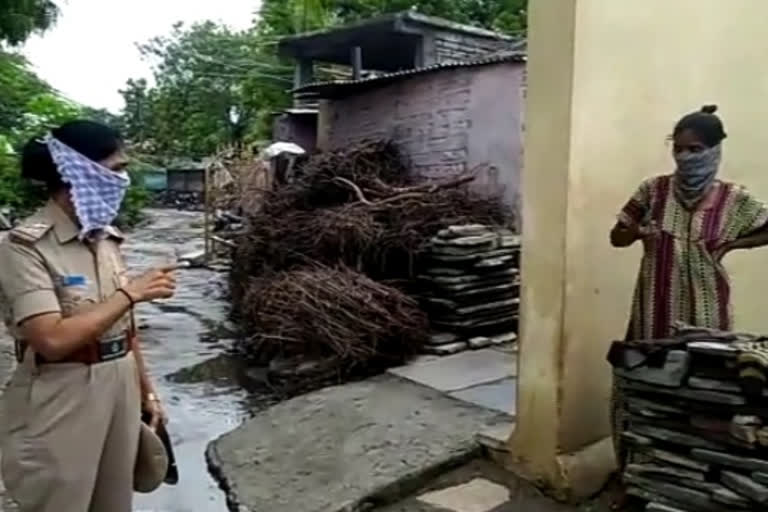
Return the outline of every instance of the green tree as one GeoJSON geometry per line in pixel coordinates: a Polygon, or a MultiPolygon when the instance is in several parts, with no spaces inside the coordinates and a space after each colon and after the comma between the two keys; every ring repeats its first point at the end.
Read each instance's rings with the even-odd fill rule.
{"type": "Polygon", "coordinates": [[[56,20],[58,13],[57,5],[52,0],[1,0],[0,5],[0,42],[6,42],[13,46],[24,42],[33,31],[42,31],[50,27],[56,20]]]}
{"type": "Polygon", "coordinates": [[[156,152],[166,157],[202,157],[210,154],[222,145],[247,143],[269,137],[273,112],[289,104],[292,81],[292,63],[280,59],[276,54],[277,41],[285,36],[411,8],[428,15],[439,16],[459,22],[502,31],[521,33],[526,27],[525,0],[263,0],[252,29],[244,32],[234,32],[211,22],[189,26],[175,25],[169,35],[155,38],[140,47],[143,53],[154,65],[155,86],[151,87],[143,80],[129,80],[122,92],[125,103],[121,118],[123,128],[129,139],[148,152],[156,152]]]}
{"type": "MultiPolygon", "coordinates": [[[[13,45],[21,44],[32,32],[45,30],[53,24],[58,14],[57,4],[49,0],[0,0],[0,205],[13,207],[23,214],[39,205],[42,197],[39,190],[21,179],[19,168],[19,155],[24,145],[30,138],[42,135],[45,131],[63,123],[78,118],[88,118],[115,126],[119,125],[120,119],[105,110],[98,110],[75,104],[63,98],[48,84],[34,73],[23,56],[2,49],[3,42],[13,45]]],[[[146,201],[146,193],[139,178],[128,192],[121,216],[125,225],[135,222],[141,217],[141,209],[146,201]]]]}
{"type": "Polygon", "coordinates": [[[150,90],[144,81],[130,81],[122,92],[125,102],[123,121],[126,131],[133,140],[142,142],[150,138],[156,150],[168,156],[202,157],[214,151],[222,144],[241,143],[251,136],[263,120],[261,107],[265,97],[272,98],[275,83],[286,90],[291,84],[291,70],[289,66],[281,65],[271,56],[267,60],[261,40],[250,33],[236,32],[210,22],[188,26],[176,25],[169,36],[157,37],[140,47],[144,56],[154,63],[155,87],[150,90]]]}
{"type": "Polygon", "coordinates": [[[150,92],[146,79],[141,79],[135,80],[129,79],[124,89],[120,91],[124,101],[124,107],[120,118],[120,122],[123,129],[124,136],[133,143],[140,144],[146,141],[152,126],[152,106],[150,97],[149,96],[150,92]]]}
{"type": "Polygon", "coordinates": [[[423,14],[442,17],[457,22],[505,32],[521,33],[527,26],[526,10],[527,0],[263,0],[260,16],[260,24],[276,28],[273,33],[288,34],[334,24],[355,21],[384,14],[412,9],[423,14]]]}

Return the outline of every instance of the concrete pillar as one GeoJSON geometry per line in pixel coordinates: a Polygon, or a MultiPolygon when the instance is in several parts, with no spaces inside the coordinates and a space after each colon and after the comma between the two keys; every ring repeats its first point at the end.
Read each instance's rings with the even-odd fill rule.
{"type": "MultiPolygon", "coordinates": [[[[763,150],[768,144],[768,130],[763,129],[768,112],[768,74],[763,70],[768,40],[763,24],[768,15],[768,2],[699,0],[694,9],[689,2],[589,0],[532,0],[529,7],[529,56],[523,184],[523,282],[517,427],[510,440],[511,465],[518,473],[543,485],[562,498],[579,498],[597,490],[613,467],[608,412],[611,373],[605,357],[610,341],[623,337],[641,248],[618,251],[608,245],[608,234],[617,212],[643,178],[673,170],[666,138],[678,117],[708,103],[717,103],[730,136],[725,147],[724,177],[744,184],[768,201],[768,175],[763,150]]],[[[768,286],[768,273],[764,272],[765,251],[729,256],[726,265],[732,273],[737,328],[768,332],[763,290],[768,286]]]]}

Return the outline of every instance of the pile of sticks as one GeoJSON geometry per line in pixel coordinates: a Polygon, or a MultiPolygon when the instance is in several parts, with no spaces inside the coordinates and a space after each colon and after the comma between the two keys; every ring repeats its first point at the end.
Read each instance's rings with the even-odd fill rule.
{"type": "Polygon", "coordinates": [[[342,151],[316,154],[305,161],[288,184],[264,192],[262,207],[246,213],[247,231],[236,244],[230,282],[234,312],[251,334],[243,346],[246,353],[262,362],[278,355],[303,353],[310,357],[335,357],[341,365],[364,364],[376,360],[399,360],[417,350],[428,336],[428,326],[416,302],[406,296],[417,293],[415,279],[424,249],[437,232],[451,224],[481,223],[493,226],[510,225],[513,219],[500,198],[477,195],[468,190],[477,170],[431,182],[412,175],[393,144],[386,142],[370,142],[342,151]],[[313,284],[328,283],[326,289],[313,284]],[[354,288],[365,283],[359,292],[354,288]]]}
{"type": "Polygon", "coordinates": [[[278,273],[274,276],[252,280],[246,298],[245,324],[252,333],[246,351],[264,365],[276,359],[290,359],[301,357],[311,360],[332,360],[346,372],[354,372],[359,364],[386,366],[400,363],[407,357],[415,353],[426,339],[427,321],[416,301],[396,289],[376,282],[359,273],[347,268],[317,267],[278,273]]]}

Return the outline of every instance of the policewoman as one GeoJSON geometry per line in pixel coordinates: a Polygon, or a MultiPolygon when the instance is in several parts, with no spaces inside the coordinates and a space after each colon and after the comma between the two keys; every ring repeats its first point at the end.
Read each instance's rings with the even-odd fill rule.
{"type": "Polygon", "coordinates": [[[172,297],[176,286],[172,270],[159,268],[133,280],[127,279],[120,248],[124,236],[112,225],[129,183],[121,138],[114,130],[97,123],[77,120],[53,130],[44,137],[30,141],[23,150],[21,168],[23,178],[45,184],[47,192],[47,204],[11,231],[0,245],[0,295],[6,325],[15,341],[18,366],[5,393],[2,423],[2,475],[7,491],[23,512],[131,512],[135,468],[138,450],[142,408],[150,412],[154,425],[166,420],[145,369],[132,325],[132,307],[141,302],[172,297]]]}

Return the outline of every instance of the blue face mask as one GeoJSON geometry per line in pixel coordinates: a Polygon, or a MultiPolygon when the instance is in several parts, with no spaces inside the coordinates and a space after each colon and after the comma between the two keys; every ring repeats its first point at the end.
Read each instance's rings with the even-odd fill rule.
{"type": "Polygon", "coordinates": [[[689,206],[694,204],[702,198],[714,181],[720,164],[722,155],[721,146],[718,145],[697,153],[685,152],[676,154],[675,159],[677,166],[675,173],[675,190],[678,197],[683,203],[689,206]]]}
{"type": "Polygon", "coordinates": [[[64,183],[70,186],[70,192],[77,216],[81,226],[80,238],[84,239],[88,234],[108,227],[117,216],[126,191],[130,184],[130,179],[127,173],[113,171],[93,161],[56,139],[52,135],[48,135],[45,140],[53,160],[64,183]]]}

